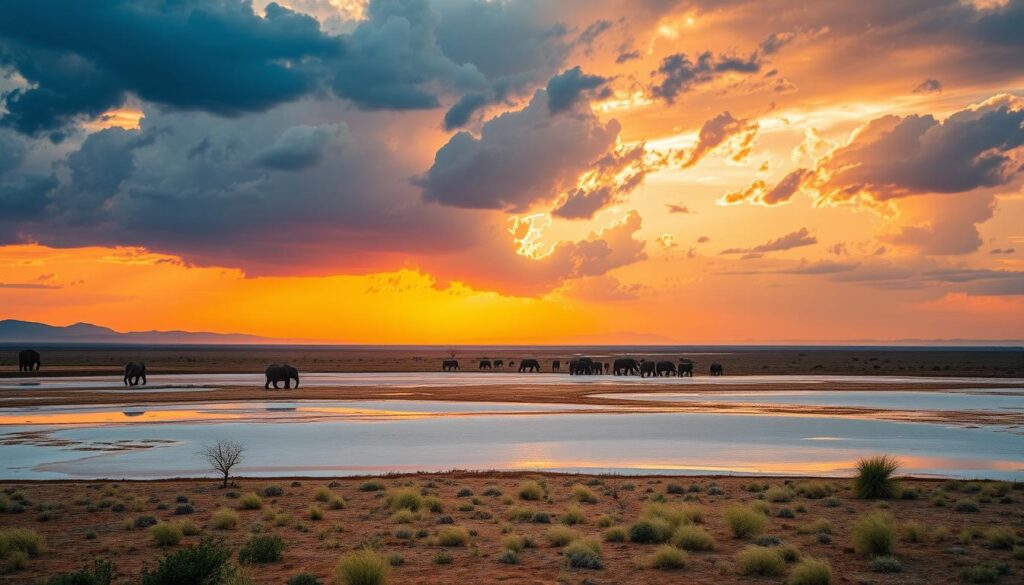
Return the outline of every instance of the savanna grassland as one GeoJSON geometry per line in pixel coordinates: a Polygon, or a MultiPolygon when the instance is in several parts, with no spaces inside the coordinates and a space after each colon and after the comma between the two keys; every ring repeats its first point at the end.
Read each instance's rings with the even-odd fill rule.
{"type": "MultiPolygon", "coordinates": [[[[226,489],[213,480],[177,480],[142,482],[7,482],[0,486],[4,583],[35,583],[103,558],[113,562],[114,583],[171,583],[159,563],[169,555],[194,555],[201,549],[228,568],[217,583],[441,583],[653,583],[680,582],[727,583],[1017,583],[1024,573],[1024,483],[907,480],[862,500],[863,488],[846,479],[707,477],[645,477],[453,472],[365,478],[238,479],[226,489]]],[[[50,583],[94,583],[64,580],[50,583]]]]}

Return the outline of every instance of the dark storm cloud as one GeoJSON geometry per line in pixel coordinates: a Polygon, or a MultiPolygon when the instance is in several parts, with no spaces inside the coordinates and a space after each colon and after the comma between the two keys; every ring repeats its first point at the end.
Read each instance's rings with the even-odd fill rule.
{"type": "Polygon", "coordinates": [[[27,134],[55,132],[79,118],[92,118],[121,104],[129,92],[146,100],[176,108],[203,110],[225,115],[262,110],[308,93],[314,84],[307,58],[334,56],[340,51],[340,43],[321,34],[317,20],[270,3],[263,18],[255,15],[247,2],[128,2],[124,0],[55,0],[43,3],[32,0],[5,1],[0,22],[0,61],[33,84],[4,95],[7,112],[0,122],[27,134]]]}
{"type": "Polygon", "coordinates": [[[302,170],[318,164],[324,157],[328,150],[341,147],[347,134],[347,129],[342,123],[333,125],[313,126],[302,125],[293,127],[284,131],[275,142],[258,153],[254,159],[257,164],[266,168],[289,171],[302,170]]]}
{"type": "Polygon", "coordinates": [[[548,96],[548,105],[551,112],[556,113],[571,109],[585,94],[601,88],[608,82],[607,78],[601,76],[584,74],[578,65],[553,77],[549,81],[546,88],[548,96]]]}
{"type": "Polygon", "coordinates": [[[691,60],[685,53],[677,53],[664,58],[656,71],[651,74],[658,80],[650,89],[651,95],[672,104],[680,94],[686,93],[700,85],[708,83],[727,73],[754,73],[760,71],[762,65],[756,52],[745,58],[727,55],[716,55],[708,51],[697,56],[696,61],[691,60]]]}

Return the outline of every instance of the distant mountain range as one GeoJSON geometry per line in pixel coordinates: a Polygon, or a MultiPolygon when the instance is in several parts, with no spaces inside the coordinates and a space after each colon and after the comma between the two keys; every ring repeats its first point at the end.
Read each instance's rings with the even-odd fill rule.
{"type": "Polygon", "coordinates": [[[88,323],[78,323],[67,326],[57,326],[40,323],[9,319],[0,321],[0,343],[49,343],[148,344],[252,344],[281,342],[281,340],[245,334],[227,334],[204,332],[172,331],[154,331],[122,332],[88,323]]]}

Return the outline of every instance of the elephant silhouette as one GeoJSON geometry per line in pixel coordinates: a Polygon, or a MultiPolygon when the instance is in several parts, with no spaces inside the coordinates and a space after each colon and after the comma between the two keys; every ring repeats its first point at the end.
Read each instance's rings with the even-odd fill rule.
{"type": "Polygon", "coordinates": [[[656,376],[674,376],[677,372],[676,367],[674,363],[670,361],[660,361],[656,363],[656,376]]]}
{"type": "Polygon", "coordinates": [[[710,366],[710,375],[715,376],[720,376],[724,375],[724,370],[723,366],[719,363],[712,363],[710,366]]]}
{"type": "Polygon", "coordinates": [[[640,373],[641,377],[645,378],[649,376],[656,376],[657,371],[656,368],[656,363],[652,361],[641,360],[640,365],[640,373]]]}
{"type": "Polygon", "coordinates": [[[452,359],[447,360],[443,360],[442,365],[443,371],[459,371],[459,361],[452,359]]]}
{"type": "Polygon", "coordinates": [[[552,365],[552,372],[556,372],[560,371],[560,364],[561,366],[560,360],[553,360],[552,365]]]}
{"type": "Polygon", "coordinates": [[[569,365],[569,371],[570,375],[593,375],[600,364],[595,364],[594,359],[587,357],[570,360],[569,365]]]}
{"type": "Polygon", "coordinates": [[[36,371],[40,369],[41,363],[41,357],[38,351],[31,349],[26,349],[19,352],[19,371],[36,371]]]}
{"type": "Polygon", "coordinates": [[[125,365],[125,372],[123,380],[125,385],[137,386],[141,380],[142,385],[147,385],[146,372],[146,367],[144,363],[140,362],[130,362],[125,365]]]}
{"type": "Polygon", "coordinates": [[[622,375],[636,375],[639,371],[639,364],[637,360],[628,358],[620,358],[613,361],[613,374],[617,376],[622,375]]]}
{"type": "Polygon", "coordinates": [[[520,363],[518,371],[521,372],[540,372],[541,370],[540,364],[538,360],[534,359],[522,359],[520,363]]]}
{"type": "Polygon", "coordinates": [[[685,376],[692,377],[693,375],[694,363],[688,360],[681,359],[677,369],[678,374],[680,377],[685,376]]]}
{"type": "Polygon", "coordinates": [[[494,360],[492,365],[496,368],[504,368],[504,361],[502,360],[494,360]]]}
{"type": "Polygon", "coordinates": [[[479,369],[492,369],[492,364],[490,360],[484,359],[479,361],[479,369]]]}
{"type": "Polygon", "coordinates": [[[272,364],[265,370],[266,378],[265,389],[269,389],[271,383],[275,389],[278,389],[278,382],[285,382],[285,389],[291,389],[291,380],[295,379],[295,388],[299,388],[299,374],[296,368],[287,364],[272,364]]]}

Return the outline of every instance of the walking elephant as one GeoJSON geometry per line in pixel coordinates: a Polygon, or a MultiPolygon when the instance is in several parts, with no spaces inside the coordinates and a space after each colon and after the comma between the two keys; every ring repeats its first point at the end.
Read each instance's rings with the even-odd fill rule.
{"type": "Polygon", "coordinates": [[[656,363],[656,376],[672,376],[676,375],[677,371],[676,367],[674,363],[670,361],[660,361],[656,363]]]}
{"type": "Polygon", "coordinates": [[[479,365],[479,369],[492,369],[492,364],[490,360],[484,359],[485,360],[480,360],[479,365]]]}
{"type": "Polygon", "coordinates": [[[569,363],[569,371],[570,375],[593,375],[598,366],[592,358],[586,357],[571,360],[569,363]]]}
{"type": "Polygon", "coordinates": [[[553,360],[552,365],[552,372],[556,372],[560,371],[560,367],[561,363],[560,360],[553,360]]]}
{"type": "Polygon", "coordinates": [[[19,371],[36,371],[40,369],[41,363],[41,357],[38,351],[30,349],[19,351],[19,371]]]}
{"type": "Polygon", "coordinates": [[[524,372],[541,372],[541,367],[539,361],[535,359],[522,359],[520,363],[518,371],[521,373],[524,372]]]}
{"type": "Polygon", "coordinates": [[[502,360],[494,360],[492,365],[496,368],[504,368],[504,361],[502,360]]]}
{"type": "Polygon", "coordinates": [[[641,360],[640,365],[640,373],[641,377],[645,378],[649,376],[656,376],[657,371],[656,368],[656,362],[653,361],[641,360]]]}
{"type": "Polygon", "coordinates": [[[613,361],[613,374],[617,376],[622,375],[636,375],[639,371],[639,364],[637,360],[629,358],[620,358],[613,361]]]}
{"type": "Polygon", "coordinates": [[[452,359],[447,360],[443,360],[442,365],[443,371],[459,371],[459,361],[452,359]]]}
{"type": "Polygon", "coordinates": [[[272,364],[266,368],[266,378],[265,389],[269,389],[271,383],[275,389],[278,389],[278,382],[285,382],[285,389],[291,389],[291,380],[294,379],[295,383],[295,388],[299,388],[299,374],[296,368],[287,364],[272,364]]]}
{"type": "Polygon", "coordinates": [[[130,362],[125,365],[125,371],[123,380],[125,385],[135,386],[140,384],[140,379],[142,385],[147,385],[146,372],[146,367],[144,363],[140,362],[130,362]]]}
{"type": "Polygon", "coordinates": [[[710,367],[710,376],[723,376],[724,372],[723,366],[719,363],[712,363],[710,367]]]}
{"type": "Polygon", "coordinates": [[[678,376],[683,377],[683,376],[692,377],[693,375],[694,363],[688,360],[680,360],[677,370],[678,376]]]}

